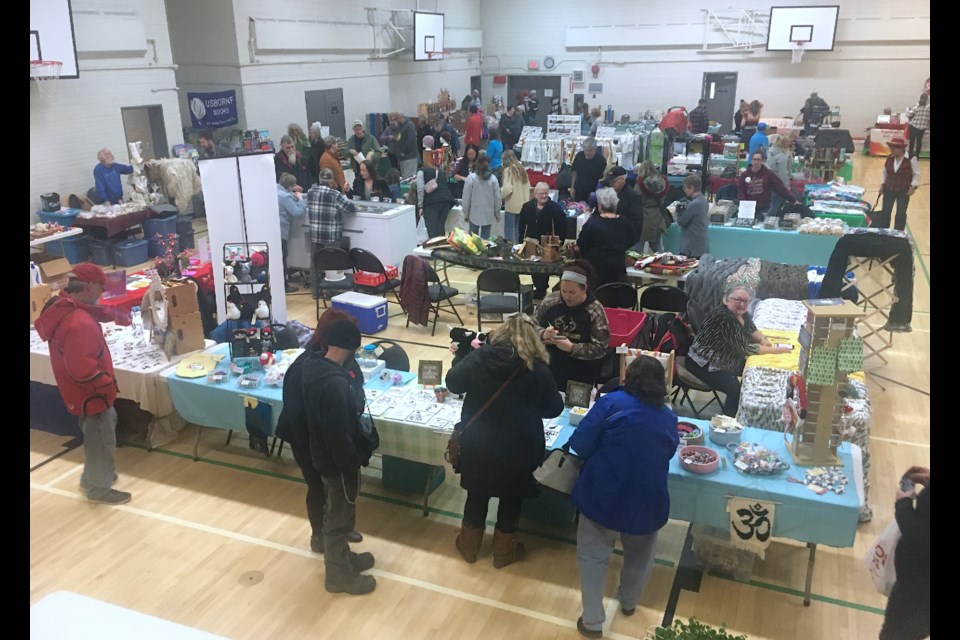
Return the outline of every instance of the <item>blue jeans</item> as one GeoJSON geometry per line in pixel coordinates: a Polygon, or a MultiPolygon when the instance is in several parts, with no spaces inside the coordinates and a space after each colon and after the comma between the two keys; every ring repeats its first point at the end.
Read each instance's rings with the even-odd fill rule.
{"type": "Polygon", "coordinates": [[[489,237],[492,228],[492,224],[486,225],[476,225],[472,223],[469,223],[469,228],[470,232],[478,235],[482,238],[486,238],[489,237]]]}
{"type": "Polygon", "coordinates": [[[519,230],[519,215],[511,212],[504,212],[504,239],[513,244],[519,242],[518,236],[519,230]]]}
{"type": "Polygon", "coordinates": [[[79,424],[84,436],[84,469],[81,476],[81,485],[86,487],[88,497],[95,498],[101,497],[110,491],[116,471],[115,459],[117,415],[115,408],[111,407],[104,412],[79,418],[79,424]]]}
{"type": "Polygon", "coordinates": [[[584,627],[590,630],[600,630],[605,620],[603,605],[603,596],[607,566],[613,551],[616,537],[619,533],[624,553],[617,597],[622,607],[629,610],[635,608],[642,592],[651,577],[655,556],[655,549],[658,531],[645,535],[632,535],[608,529],[591,520],[581,513],[577,533],[577,560],[579,565],[584,627]]]}

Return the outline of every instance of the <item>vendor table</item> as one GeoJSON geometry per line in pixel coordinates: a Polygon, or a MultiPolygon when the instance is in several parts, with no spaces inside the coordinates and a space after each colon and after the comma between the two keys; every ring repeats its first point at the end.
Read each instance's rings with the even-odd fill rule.
{"type": "MultiPolygon", "coordinates": [[[[128,329],[112,323],[104,323],[102,327],[107,338],[113,362],[118,388],[118,397],[131,400],[139,404],[140,408],[154,416],[148,428],[148,442],[150,447],[160,446],[173,440],[183,423],[174,415],[174,404],[165,380],[159,374],[166,369],[174,368],[180,357],[168,360],[159,347],[154,345],[127,350],[122,347],[123,341],[119,339],[111,345],[112,335],[125,336],[128,329]]],[[[41,339],[35,329],[30,329],[30,380],[51,387],[56,387],[49,354],[49,344],[41,339]]]]}
{"type": "Polygon", "coordinates": [[[39,238],[33,239],[30,240],[30,247],[39,247],[53,241],[59,241],[69,237],[79,235],[83,233],[83,229],[76,227],[70,227],[63,231],[39,238]]]}
{"type": "Polygon", "coordinates": [[[691,273],[695,272],[695,268],[685,272],[681,275],[671,274],[655,274],[636,269],[635,267],[626,267],[626,275],[628,279],[632,279],[639,280],[638,287],[646,281],[646,284],[661,283],[676,287],[681,282],[685,282],[691,273]]]}
{"type": "Polygon", "coordinates": [[[90,218],[76,217],[74,225],[89,231],[91,235],[111,237],[117,235],[131,227],[139,225],[154,214],[150,208],[114,216],[97,216],[90,218]]]}
{"type": "Polygon", "coordinates": [[[500,268],[519,274],[536,274],[561,275],[565,262],[561,261],[547,263],[540,261],[534,261],[515,259],[496,259],[487,257],[461,253],[454,249],[436,248],[431,253],[431,258],[448,263],[477,269],[500,268]]]}
{"type": "MultiPolygon", "coordinates": [[[[709,254],[719,258],[742,257],[746,258],[753,257],[778,263],[821,266],[827,264],[839,237],[825,235],[803,234],[796,231],[785,231],[747,228],[718,225],[708,225],[709,254]]],[[[664,250],[679,254],[679,240],[680,232],[677,224],[673,222],[663,237],[664,250]]]]}

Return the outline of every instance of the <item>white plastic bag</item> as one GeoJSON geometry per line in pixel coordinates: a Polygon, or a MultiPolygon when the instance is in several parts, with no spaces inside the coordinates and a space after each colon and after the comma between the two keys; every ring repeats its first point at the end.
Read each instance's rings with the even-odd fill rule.
{"type": "Polygon", "coordinates": [[[416,236],[418,244],[422,245],[425,241],[429,239],[425,223],[424,217],[422,215],[417,223],[416,232],[416,236]]]}
{"type": "Polygon", "coordinates": [[[871,577],[878,592],[888,597],[896,580],[895,563],[895,550],[901,536],[901,532],[895,518],[884,530],[880,535],[875,544],[870,547],[864,559],[871,577]]]}

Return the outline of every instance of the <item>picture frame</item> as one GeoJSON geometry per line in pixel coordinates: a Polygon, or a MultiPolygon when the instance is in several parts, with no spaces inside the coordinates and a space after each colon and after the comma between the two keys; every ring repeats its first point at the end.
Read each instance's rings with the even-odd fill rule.
{"type": "Polygon", "coordinates": [[[565,406],[569,407],[580,406],[585,408],[589,408],[592,393],[594,386],[589,384],[570,380],[567,384],[565,395],[565,406]]]}
{"type": "Polygon", "coordinates": [[[418,382],[422,385],[435,387],[441,385],[443,381],[442,372],[443,374],[443,361],[439,360],[420,360],[418,366],[418,382]]]}

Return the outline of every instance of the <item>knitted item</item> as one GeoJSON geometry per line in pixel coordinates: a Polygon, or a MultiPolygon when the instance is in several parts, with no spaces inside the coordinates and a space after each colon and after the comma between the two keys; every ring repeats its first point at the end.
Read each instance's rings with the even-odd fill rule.
{"type": "Polygon", "coordinates": [[[789,300],[808,300],[809,290],[807,271],[808,267],[804,265],[789,265],[766,261],[762,261],[759,276],[759,285],[756,291],[757,297],[765,300],[771,298],[779,298],[789,300]]]}
{"type": "Polygon", "coordinates": [[[732,258],[718,259],[709,254],[701,256],[698,269],[689,275],[685,285],[688,296],[687,315],[689,321],[695,330],[699,329],[707,315],[722,303],[724,289],[728,277],[749,261],[745,258],[732,258]]]}

